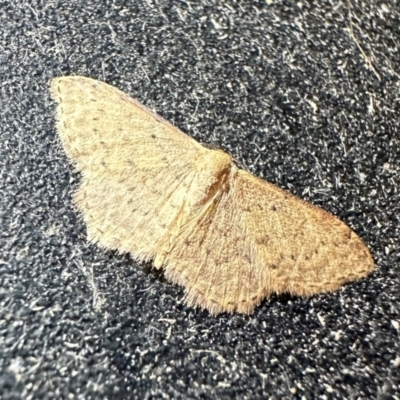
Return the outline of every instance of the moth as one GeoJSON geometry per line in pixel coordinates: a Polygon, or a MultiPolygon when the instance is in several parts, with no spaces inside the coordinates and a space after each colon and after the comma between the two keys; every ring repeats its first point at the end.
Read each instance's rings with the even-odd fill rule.
{"type": "Polygon", "coordinates": [[[121,91],[103,82],[80,76],[67,76],[53,79],[51,83],[51,96],[56,102],[57,130],[65,151],[75,168],[83,174],[81,184],[74,197],[74,201],[86,225],[89,240],[106,248],[130,253],[134,259],[153,262],[155,269],[163,268],[167,279],[185,288],[186,303],[207,309],[214,315],[223,312],[249,314],[265,298],[274,293],[287,293],[299,296],[310,296],[318,293],[334,291],[346,283],[367,276],[375,267],[369,251],[362,241],[349,227],[329,213],[300,199],[236,166],[229,155],[222,150],[205,147],[121,91]]]}

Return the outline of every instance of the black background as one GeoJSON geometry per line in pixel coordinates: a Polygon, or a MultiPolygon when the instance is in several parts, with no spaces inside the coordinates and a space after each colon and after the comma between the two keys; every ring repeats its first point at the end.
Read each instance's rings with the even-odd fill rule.
{"type": "Polygon", "coordinates": [[[110,0],[0,1],[0,388],[1,398],[140,399],[291,399],[400,399],[399,225],[400,105],[400,7],[396,1],[280,1],[146,0],[134,1],[110,0]],[[167,283],[147,266],[138,266],[127,256],[101,250],[86,242],[85,229],[70,202],[80,176],[71,170],[54,130],[54,104],[49,100],[48,87],[51,77],[76,74],[93,77],[114,85],[150,107],[196,139],[226,149],[246,169],[337,215],[357,232],[371,249],[378,268],[370,277],[333,293],[305,299],[276,296],[263,302],[253,315],[216,316],[184,306],[182,288],[167,283]]]}

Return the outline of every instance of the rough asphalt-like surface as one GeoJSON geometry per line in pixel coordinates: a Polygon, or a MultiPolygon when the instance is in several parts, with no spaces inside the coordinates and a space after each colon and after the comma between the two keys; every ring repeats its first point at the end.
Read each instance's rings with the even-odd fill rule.
{"type": "Polygon", "coordinates": [[[0,2],[0,399],[295,399],[400,399],[400,175],[400,7],[396,1],[312,1],[112,0],[12,0],[0,2]],[[71,170],[54,131],[54,105],[49,99],[48,84],[53,76],[76,74],[99,78],[124,90],[197,139],[225,149],[246,169],[337,215],[363,238],[376,260],[377,270],[369,277],[333,293],[305,299],[276,296],[263,302],[252,316],[232,315],[211,316],[206,312],[188,308],[182,302],[183,290],[166,282],[147,266],[138,266],[127,256],[101,250],[86,242],[85,229],[70,202],[80,176],[71,170]]]}

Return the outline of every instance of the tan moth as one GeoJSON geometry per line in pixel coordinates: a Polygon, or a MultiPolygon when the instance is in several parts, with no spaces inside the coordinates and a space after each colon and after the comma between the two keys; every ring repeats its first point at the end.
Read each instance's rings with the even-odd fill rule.
{"type": "Polygon", "coordinates": [[[334,216],[235,166],[230,156],[221,150],[206,148],[157,115],[114,87],[86,77],[72,76],[56,78],[51,82],[51,95],[57,103],[57,129],[65,150],[75,167],[82,172],[82,183],[73,199],[86,224],[89,239],[107,248],[130,253],[136,260],[153,261],[155,268],[164,268],[166,278],[186,288],[186,303],[208,309],[213,314],[228,312],[251,313],[261,300],[273,293],[287,293],[304,296],[335,290],[345,283],[364,277],[374,269],[374,262],[367,248],[355,233],[334,216]]]}

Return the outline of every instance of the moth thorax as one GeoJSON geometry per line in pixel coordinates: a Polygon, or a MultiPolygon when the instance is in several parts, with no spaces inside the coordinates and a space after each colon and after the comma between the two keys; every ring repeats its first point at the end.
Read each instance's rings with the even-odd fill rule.
{"type": "Polygon", "coordinates": [[[203,195],[200,201],[201,205],[210,201],[226,188],[229,183],[229,178],[233,165],[231,161],[231,157],[227,154],[219,150],[210,150],[201,162],[201,171],[199,171],[200,178],[203,182],[203,195]]]}

